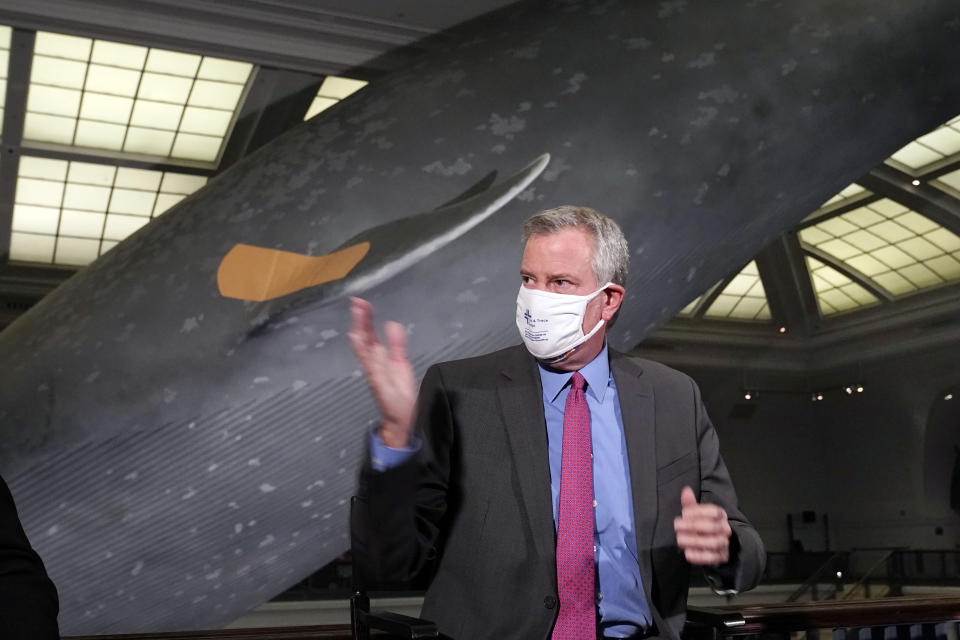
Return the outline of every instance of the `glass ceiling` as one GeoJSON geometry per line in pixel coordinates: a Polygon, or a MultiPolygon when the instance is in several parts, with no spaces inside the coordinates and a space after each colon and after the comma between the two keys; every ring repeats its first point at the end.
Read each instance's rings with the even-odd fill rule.
{"type": "Polygon", "coordinates": [[[88,264],[144,225],[205,184],[207,177],[170,172],[136,169],[108,165],[24,156],[20,161],[14,208],[10,249],[10,260],[73,266],[82,266],[88,264]]]}
{"type": "Polygon", "coordinates": [[[691,317],[694,313],[697,307],[705,294],[698,296],[693,300],[678,313],[679,317],[691,317]]]}
{"type": "Polygon", "coordinates": [[[803,229],[798,233],[803,245],[817,249],[858,272],[895,296],[908,293],[960,279],[960,239],[956,235],[925,217],[889,199],[882,199],[803,229]]]}
{"type": "Polygon", "coordinates": [[[921,172],[930,166],[953,155],[960,153],[960,116],[958,116],[929,133],[911,142],[892,155],[888,162],[894,165],[899,165],[912,173],[921,172]]]}
{"type": "Polygon", "coordinates": [[[835,269],[810,256],[806,256],[806,262],[816,296],[818,305],[821,315],[826,316],[879,303],[879,299],[862,286],[835,269]]]}
{"type": "Polygon", "coordinates": [[[858,196],[870,193],[858,184],[854,183],[849,185],[837,194],[825,202],[820,208],[822,209],[834,204],[844,202],[850,201],[858,196]]]}
{"type": "Polygon", "coordinates": [[[365,81],[337,76],[326,76],[311,105],[304,116],[303,120],[308,120],[316,115],[363,88],[369,83],[365,81]]]}
{"type": "Polygon", "coordinates": [[[24,140],[213,163],[217,161],[253,68],[252,64],[211,57],[39,31],[36,36],[24,128],[24,140]]]}
{"type": "Polygon", "coordinates": [[[765,293],[755,261],[751,261],[745,268],[730,281],[705,312],[705,317],[717,319],[754,320],[769,321],[771,316],[765,293]]]}
{"type": "Polygon", "coordinates": [[[0,25],[0,132],[2,132],[3,119],[4,113],[8,73],[11,36],[12,31],[11,27],[0,25]]]}

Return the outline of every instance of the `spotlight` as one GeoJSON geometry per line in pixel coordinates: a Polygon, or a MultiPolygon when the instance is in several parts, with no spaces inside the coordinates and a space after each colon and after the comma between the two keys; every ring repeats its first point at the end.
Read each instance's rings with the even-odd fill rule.
{"type": "Polygon", "coordinates": [[[787,332],[787,328],[785,326],[781,326],[779,329],[779,333],[781,334],[785,334],[787,332]]]}
{"type": "Polygon", "coordinates": [[[949,393],[944,396],[944,400],[946,400],[948,401],[953,399],[953,394],[951,393],[949,393]]]}
{"type": "Polygon", "coordinates": [[[861,393],[865,390],[864,389],[863,385],[859,384],[858,384],[856,388],[857,393],[861,393]]]}
{"type": "Polygon", "coordinates": [[[849,395],[852,395],[854,391],[853,387],[848,385],[844,387],[844,391],[849,395]]]}
{"type": "Polygon", "coordinates": [[[744,393],[744,399],[747,400],[751,400],[753,396],[751,393],[751,392],[748,391],[744,393]]]}
{"type": "Polygon", "coordinates": [[[916,179],[915,178],[912,182],[913,186],[919,186],[920,184],[920,180],[916,179]]]}
{"type": "Polygon", "coordinates": [[[836,573],[836,577],[838,578],[842,578],[842,571],[837,571],[836,573]]]}
{"type": "Polygon", "coordinates": [[[822,401],[823,397],[822,393],[818,392],[815,392],[811,394],[811,401],[815,402],[818,401],[822,401]]]}

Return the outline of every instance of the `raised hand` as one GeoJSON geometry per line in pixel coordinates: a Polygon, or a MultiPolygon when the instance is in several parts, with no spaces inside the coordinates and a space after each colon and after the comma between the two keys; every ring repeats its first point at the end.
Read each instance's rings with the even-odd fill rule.
{"type": "Polygon", "coordinates": [[[403,326],[395,322],[387,322],[385,326],[386,346],[378,339],[372,320],[373,310],[369,302],[358,298],[351,298],[351,309],[352,325],[349,336],[352,347],[364,370],[381,412],[380,438],[389,447],[401,448],[407,446],[412,434],[417,392],[417,381],[406,353],[406,332],[403,326]]]}
{"type": "Polygon", "coordinates": [[[684,551],[685,557],[689,564],[715,566],[727,562],[729,558],[729,542],[732,531],[724,509],[714,504],[699,504],[691,488],[685,486],[680,495],[682,509],[681,516],[674,519],[674,525],[678,547],[684,551]]]}

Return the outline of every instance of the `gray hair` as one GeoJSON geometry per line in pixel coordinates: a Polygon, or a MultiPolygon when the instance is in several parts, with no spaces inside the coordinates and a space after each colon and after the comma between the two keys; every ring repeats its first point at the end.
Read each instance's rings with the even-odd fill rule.
{"type": "Polygon", "coordinates": [[[555,233],[563,229],[571,227],[583,229],[594,238],[592,266],[599,287],[610,281],[625,287],[629,264],[629,254],[627,242],[620,227],[611,219],[599,212],[588,207],[565,205],[559,207],[538,212],[527,219],[523,226],[522,239],[525,244],[532,235],[555,233]]]}

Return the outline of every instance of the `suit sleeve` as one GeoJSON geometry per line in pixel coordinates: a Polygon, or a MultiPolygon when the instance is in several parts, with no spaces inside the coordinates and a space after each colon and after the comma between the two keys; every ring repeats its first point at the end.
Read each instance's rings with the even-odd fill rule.
{"type": "Polygon", "coordinates": [[[351,535],[355,569],[364,586],[411,582],[439,555],[441,523],[447,511],[454,429],[449,401],[439,368],[433,365],[427,372],[421,385],[418,401],[416,428],[421,440],[421,449],[409,459],[398,465],[382,471],[375,470],[368,461],[361,470],[358,494],[353,503],[351,517],[351,535]]]}
{"type": "Polygon", "coordinates": [[[706,570],[707,579],[718,593],[727,593],[744,591],[755,587],[764,573],[766,558],[765,548],[759,534],[739,508],[737,497],[730,475],[720,453],[718,437],[705,409],[696,384],[691,381],[697,413],[697,430],[701,483],[699,501],[719,505],[726,511],[732,531],[730,543],[730,558],[728,562],[713,569],[706,570]]]}
{"type": "Polygon", "coordinates": [[[12,496],[5,482],[0,477],[0,626],[3,638],[11,640],[54,640],[59,638],[57,619],[59,605],[56,589],[47,575],[40,557],[31,547],[20,523],[12,496]]]}

